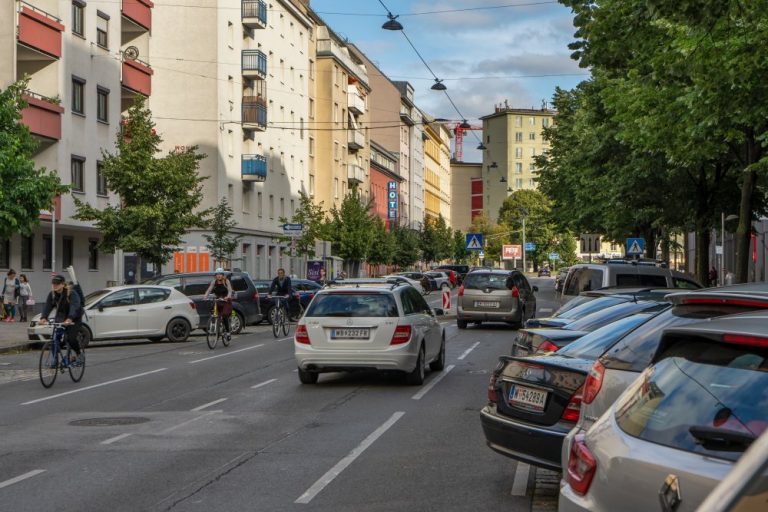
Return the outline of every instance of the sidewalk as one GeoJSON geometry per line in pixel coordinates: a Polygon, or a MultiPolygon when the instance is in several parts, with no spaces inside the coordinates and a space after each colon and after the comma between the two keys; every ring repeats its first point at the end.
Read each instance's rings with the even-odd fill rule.
{"type": "Polygon", "coordinates": [[[0,354],[26,348],[40,342],[30,341],[28,339],[27,332],[28,322],[21,322],[17,321],[12,323],[0,322],[0,354]]]}

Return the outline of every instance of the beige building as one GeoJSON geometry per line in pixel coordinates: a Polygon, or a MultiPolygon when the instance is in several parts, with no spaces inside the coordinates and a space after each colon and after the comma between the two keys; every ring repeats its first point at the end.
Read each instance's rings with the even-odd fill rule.
{"type": "Polygon", "coordinates": [[[483,122],[484,145],[488,148],[483,153],[483,172],[485,180],[485,210],[492,221],[497,221],[500,206],[509,194],[517,190],[536,188],[536,168],[534,158],[548,150],[549,144],[543,139],[542,131],[553,122],[555,112],[551,110],[517,109],[499,105],[493,114],[481,118],[483,122]]]}
{"type": "Polygon", "coordinates": [[[470,231],[473,218],[483,212],[483,195],[484,181],[481,163],[471,163],[452,161],[450,170],[451,180],[451,227],[466,232],[470,231]]]}
{"type": "Polygon", "coordinates": [[[434,118],[425,115],[424,162],[424,192],[425,218],[437,219],[438,215],[442,215],[448,225],[451,226],[451,190],[450,167],[450,145],[451,133],[445,126],[434,121],[434,118]]]}

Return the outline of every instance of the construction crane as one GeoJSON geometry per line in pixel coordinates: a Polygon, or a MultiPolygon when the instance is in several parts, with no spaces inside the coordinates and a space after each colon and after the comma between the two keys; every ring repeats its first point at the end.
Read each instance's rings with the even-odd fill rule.
{"type": "MultiPolygon", "coordinates": [[[[454,160],[458,162],[463,161],[463,142],[464,132],[472,130],[482,131],[483,127],[481,126],[474,126],[470,125],[465,121],[459,122],[447,125],[452,128],[455,135],[455,143],[454,160]]],[[[482,146],[482,139],[480,143],[482,146]]]]}

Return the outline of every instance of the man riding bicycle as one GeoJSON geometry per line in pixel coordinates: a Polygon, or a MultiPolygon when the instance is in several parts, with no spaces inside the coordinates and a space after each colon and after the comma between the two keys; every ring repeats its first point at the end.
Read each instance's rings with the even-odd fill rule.
{"type": "Polygon", "coordinates": [[[77,356],[77,362],[82,362],[81,349],[77,335],[84,311],[80,299],[79,294],[66,286],[66,279],[61,275],[57,275],[52,278],[52,290],[49,294],[44,305],[39,324],[42,325],[47,324],[49,315],[55,310],[54,322],[63,324],[65,328],[66,338],[68,344],[74,351],[77,356]]]}
{"type": "Polygon", "coordinates": [[[276,296],[287,299],[285,304],[286,311],[290,311],[290,301],[292,297],[292,291],[293,291],[291,278],[287,276],[286,277],[284,268],[279,268],[277,272],[279,274],[273,280],[268,291],[267,297],[271,298],[274,293],[276,296]]]}
{"type": "Polygon", "coordinates": [[[215,272],[215,278],[210,284],[205,293],[206,298],[212,294],[217,300],[217,314],[223,321],[224,329],[227,340],[231,339],[231,333],[230,320],[232,312],[232,300],[234,296],[234,292],[230,280],[225,276],[225,272],[223,268],[217,268],[215,272]]]}

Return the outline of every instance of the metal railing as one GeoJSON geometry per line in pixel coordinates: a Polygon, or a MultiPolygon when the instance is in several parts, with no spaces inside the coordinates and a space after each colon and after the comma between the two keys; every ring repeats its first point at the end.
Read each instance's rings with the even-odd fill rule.
{"type": "Polygon", "coordinates": [[[242,106],[242,124],[256,124],[266,129],[267,121],[267,107],[262,97],[247,96],[243,97],[242,106]]]}
{"type": "Polygon", "coordinates": [[[265,26],[267,22],[267,4],[262,0],[242,0],[241,5],[241,18],[258,18],[265,26]]]}
{"type": "Polygon", "coordinates": [[[241,177],[250,181],[266,181],[267,175],[267,160],[265,156],[253,154],[244,154],[241,158],[241,177]]]}
{"type": "Polygon", "coordinates": [[[264,77],[267,75],[267,56],[260,50],[242,50],[241,59],[242,71],[256,71],[264,77]]]}

